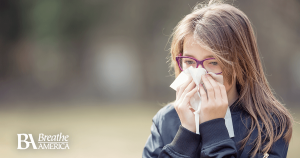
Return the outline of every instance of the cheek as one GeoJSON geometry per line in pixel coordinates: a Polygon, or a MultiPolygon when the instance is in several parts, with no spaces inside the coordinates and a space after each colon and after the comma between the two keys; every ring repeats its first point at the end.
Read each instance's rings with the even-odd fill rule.
{"type": "MultiPolygon", "coordinates": [[[[233,86],[233,84],[229,85],[227,81],[224,77],[223,75],[223,83],[225,87],[227,95],[228,93],[231,89],[233,86]]],[[[235,82],[235,81],[234,80],[234,82],[235,82]]]]}
{"type": "Polygon", "coordinates": [[[227,94],[230,89],[232,87],[226,82],[224,82],[224,85],[226,89],[227,94]]]}

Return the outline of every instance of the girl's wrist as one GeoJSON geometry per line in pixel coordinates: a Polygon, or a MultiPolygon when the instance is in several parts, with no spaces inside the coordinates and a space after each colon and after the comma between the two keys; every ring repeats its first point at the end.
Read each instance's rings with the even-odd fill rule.
{"type": "Polygon", "coordinates": [[[182,124],[182,128],[183,127],[188,130],[194,133],[196,133],[196,130],[194,126],[196,125],[191,126],[193,125],[188,125],[182,124]]]}

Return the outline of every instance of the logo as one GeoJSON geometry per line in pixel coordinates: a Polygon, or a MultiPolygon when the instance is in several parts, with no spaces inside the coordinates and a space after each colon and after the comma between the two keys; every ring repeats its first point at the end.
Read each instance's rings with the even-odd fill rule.
{"type": "Polygon", "coordinates": [[[39,134],[38,144],[38,148],[33,138],[32,134],[26,134],[22,133],[24,134],[17,134],[18,138],[18,148],[16,149],[20,149],[22,150],[27,149],[31,144],[34,150],[35,149],[69,149],[68,141],[69,135],[62,135],[62,133],[55,135],[45,135],[42,133],[39,134]],[[25,142],[25,147],[22,147],[22,143],[24,144],[25,142]],[[24,136],[23,138],[22,140],[22,136],[24,136]]]}

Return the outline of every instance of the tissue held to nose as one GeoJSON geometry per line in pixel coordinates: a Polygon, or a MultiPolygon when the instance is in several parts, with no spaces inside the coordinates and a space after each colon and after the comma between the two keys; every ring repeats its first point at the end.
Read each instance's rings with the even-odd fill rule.
{"type": "MultiPolygon", "coordinates": [[[[211,78],[215,80],[214,85],[218,82],[223,85],[223,75],[217,75],[211,72],[207,73],[205,69],[199,68],[189,67],[180,73],[174,81],[170,86],[172,88],[176,91],[176,100],[174,105],[175,109],[179,116],[182,123],[182,126],[198,134],[199,134],[199,117],[201,109],[201,103],[202,101],[201,96],[198,90],[200,84],[204,84],[202,89],[206,91],[205,93],[207,98],[203,98],[203,101],[208,101],[210,93],[208,96],[205,85],[202,80],[202,76],[206,74],[210,74],[211,78]],[[189,110],[192,106],[193,110],[189,110]]],[[[229,133],[230,137],[233,137],[234,135],[230,111],[228,106],[225,116],[225,124],[229,133]]],[[[227,94],[226,97],[227,100],[227,94]]]]}
{"type": "Polygon", "coordinates": [[[186,128],[191,131],[195,132],[196,131],[195,122],[194,116],[192,112],[189,108],[190,102],[191,97],[196,93],[198,89],[197,88],[195,82],[191,79],[193,78],[188,76],[186,81],[184,83],[177,87],[176,92],[176,100],[174,104],[174,107],[180,119],[182,126],[186,128]]]}

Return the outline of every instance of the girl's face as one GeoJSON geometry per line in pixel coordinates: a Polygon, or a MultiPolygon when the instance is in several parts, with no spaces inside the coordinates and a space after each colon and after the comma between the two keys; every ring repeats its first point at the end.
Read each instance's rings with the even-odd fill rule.
{"type": "MultiPolygon", "coordinates": [[[[194,58],[198,60],[203,60],[207,58],[211,58],[215,56],[214,55],[212,52],[208,51],[203,48],[194,40],[193,36],[190,35],[185,38],[183,48],[183,56],[189,56],[194,58]]],[[[226,89],[227,94],[228,93],[232,87],[232,85],[234,84],[230,85],[224,79],[224,85],[226,89]]],[[[202,67],[200,63],[199,67],[202,67]]],[[[235,83],[235,79],[234,81],[233,83],[235,83]]],[[[221,73],[220,75],[222,75],[221,73]]]]}

